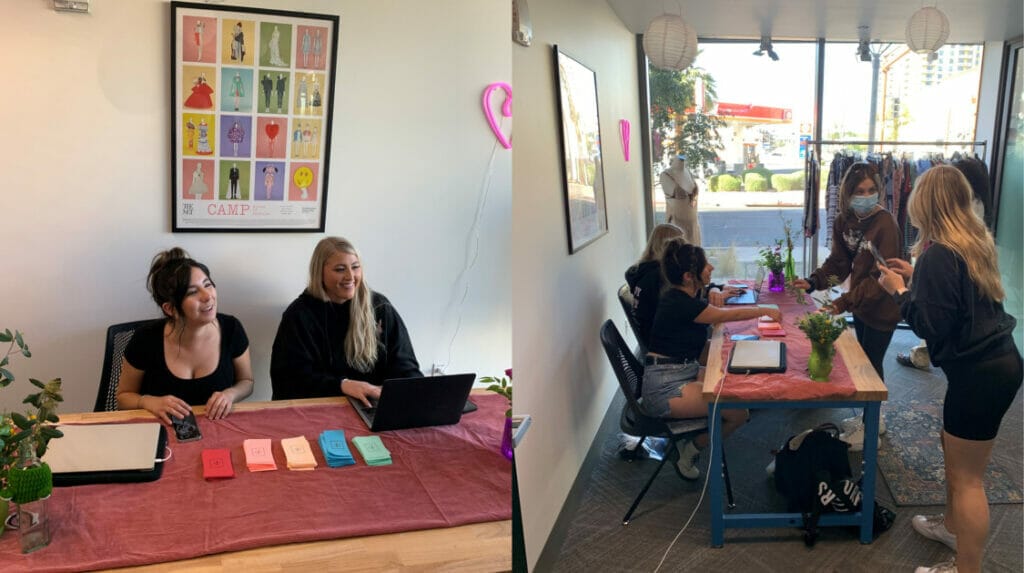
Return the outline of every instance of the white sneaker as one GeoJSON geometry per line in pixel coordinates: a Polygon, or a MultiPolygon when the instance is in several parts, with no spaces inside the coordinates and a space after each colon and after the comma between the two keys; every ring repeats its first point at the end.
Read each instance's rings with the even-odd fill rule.
{"type": "Polygon", "coordinates": [[[958,569],[953,559],[949,561],[943,562],[930,567],[918,567],[915,569],[915,573],[957,573],[958,569]]]}
{"type": "Polygon", "coordinates": [[[768,476],[771,477],[774,475],[776,466],[776,461],[774,457],[773,457],[772,461],[766,466],[765,470],[768,476]]]}
{"type": "Polygon", "coordinates": [[[927,538],[938,541],[944,544],[954,551],[957,551],[957,544],[956,535],[948,531],[944,523],[944,514],[938,514],[936,515],[917,515],[912,518],[912,526],[918,533],[927,538]]]}
{"type": "Polygon", "coordinates": [[[690,440],[676,442],[679,458],[676,464],[677,472],[684,478],[693,480],[699,478],[700,471],[696,464],[700,451],[690,440]]]}
{"type": "MultiPolygon", "coordinates": [[[[858,452],[863,451],[865,435],[864,427],[861,425],[853,431],[840,434],[839,438],[850,445],[850,452],[858,452]]],[[[879,436],[878,441],[878,447],[881,448],[881,440],[879,436]]]]}
{"type": "MultiPolygon", "coordinates": [[[[863,425],[863,417],[859,415],[842,420],[840,423],[843,433],[850,433],[856,431],[856,429],[863,425]]],[[[879,435],[882,435],[886,433],[887,429],[885,422],[884,417],[880,417],[879,424],[879,435]]]]}

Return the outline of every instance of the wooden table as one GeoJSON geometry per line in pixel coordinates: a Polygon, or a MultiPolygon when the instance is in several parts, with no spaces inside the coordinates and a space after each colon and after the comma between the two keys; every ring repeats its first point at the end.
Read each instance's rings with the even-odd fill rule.
{"type": "MultiPolygon", "coordinates": [[[[205,572],[272,571],[394,571],[403,569],[461,571],[502,571],[511,569],[511,519],[456,527],[274,546],[205,556],[175,562],[117,569],[117,571],[200,571],[205,572]]],[[[116,422],[153,416],[146,410],[70,414],[60,414],[61,422],[97,423],[116,422]]],[[[265,402],[242,402],[235,405],[236,412],[307,405],[334,404],[347,404],[347,399],[339,397],[265,402]]],[[[194,407],[197,415],[204,413],[205,407],[194,407]]]]}
{"type": "MultiPolygon", "coordinates": [[[[887,400],[887,388],[879,377],[857,341],[852,329],[847,329],[836,342],[836,348],[850,373],[857,391],[851,396],[839,398],[792,401],[788,400],[765,400],[753,401],[722,397],[717,402],[717,410],[753,408],[763,409],[864,408],[865,436],[863,456],[862,508],[860,512],[848,514],[831,513],[822,515],[819,522],[821,526],[855,525],[860,527],[860,539],[863,544],[871,543],[875,494],[878,430],[881,402],[887,400]]],[[[800,513],[726,514],[723,502],[723,475],[722,470],[723,448],[720,416],[716,415],[716,387],[724,372],[722,356],[725,329],[723,324],[717,324],[713,330],[703,388],[703,396],[708,402],[709,428],[712,438],[709,470],[712,547],[721,547],[724,543],[724,528],[799,527],[804,523],[800,513]]],[[[804,366],[791,364],[790,368],[804,366]]]]}

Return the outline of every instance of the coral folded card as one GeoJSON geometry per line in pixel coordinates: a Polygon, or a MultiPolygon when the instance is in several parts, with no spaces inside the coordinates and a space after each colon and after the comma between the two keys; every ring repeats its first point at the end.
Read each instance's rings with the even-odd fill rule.
{"type": "Polygon", "coordinates": [[[277,469],[276,463],[273,457],[272,450],[272,444],[270,439],[247,439],[243,441],[243,449],[245,453],[246,465],[250,472],[271,471],[277,469]]]}
{"type": "Polygon", "coordinates": [[[231,459],[230,450],[226,449],[204,449],[201,454],[203,469],[203,477],[206,479],[231,478],[235,476],[231,459]]]}
{"type": "Polygon", "coordinates": [[[280,440],[286,456],[287,466],[289,470],[312,470],[317,467],[317,463],[314,457],[309,443],[304,436],[293,437],[280,440]]]}

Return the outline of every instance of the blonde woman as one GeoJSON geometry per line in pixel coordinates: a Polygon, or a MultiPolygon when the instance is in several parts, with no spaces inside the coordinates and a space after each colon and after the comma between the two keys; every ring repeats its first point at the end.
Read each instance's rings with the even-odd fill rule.
{"type": "Polygon", "coordinates": [[[890,269],[878,264],[881,275],[877,281],[898,302],[903,319],[927,342],[932,363],[942,368],[947,378],[941,439],[944,454],[947,495],[945,514],[913,517],[912,526],[925,537],[941,542],[957,552],[956,559],[930,567],[918,567],[917,573],[975,573],[981,571],[983,549],[989,526],[989,510],[982,481],[1002,418],[1014,400],[1024,377],[1021,356],[1011,335],[1017,321],[1003,310],[1004,299],[994,242],[981,217],[972,211],[972,190],[965,176],[954,167],[940,165],[927,170],[918,180],[907,207],[912,224],[921,231],[912,252],[919,257],[915,268],[900,259],[886,259],[890,269]],[[911,289],[904,286],[909,278],[911,289]]]}
{"type": "Polygon", "coordinates": [[[407,330],[400,316],[385,296],[370,289],[363,278],[363,267],[357,250],[348,240],[337,237],[321,239],[315,248],[310,261],[308,286],[284,312],[273,345],[271,363],[273,400],[345,395],[369,405],[369,398],[379,398],[382,381],[391,378],[422,376],[407,330]]]}

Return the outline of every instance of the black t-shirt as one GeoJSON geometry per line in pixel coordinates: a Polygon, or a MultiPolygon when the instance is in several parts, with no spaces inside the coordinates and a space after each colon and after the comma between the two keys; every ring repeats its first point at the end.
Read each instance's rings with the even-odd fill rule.
{"type": "Polygon", "coordinates": [[[240,322],[233,316],[218,313],[217,318],[221,332],[220,354],[216,370],[207,376],[195,379],[180,379],[168,370],[164,354],[163,339],[164,321],[157,320],[137,330],[125,350],[125,357],[129,364],[144,372],[140,393],[155,396],[173,395],[192,405],[204,405],[213,393],[224,390],[234,385],[235,375],[233,360],[245,352],[249,344],[245,331],[240,322]]]}
{"type": "Polygon", "coordinates": [[[681,359],[698,360],[708,337],[707,325],[694,322],[695,318],[708,306],[707,302],[692,297],[678,289],[671,288],[660,296],[651,331],[648,351],[654,353],[681,359]]]}

